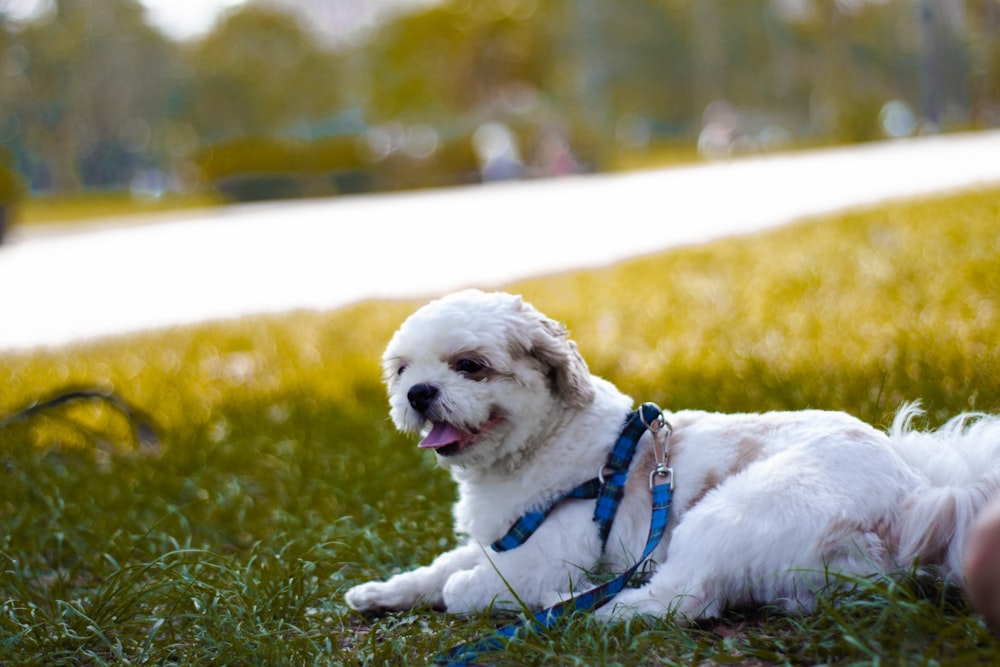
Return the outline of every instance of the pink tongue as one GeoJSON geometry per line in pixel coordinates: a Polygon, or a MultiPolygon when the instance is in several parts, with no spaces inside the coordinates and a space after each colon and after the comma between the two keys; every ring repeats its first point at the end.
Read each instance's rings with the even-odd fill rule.
{"type": "Polygon", "coordinates": [[[419,443],[419,447],[424,448],[439,448],[463,440],[469,436],[451,425],[443,422],[433,422],[433,428],[426,437],[419,443]]]}

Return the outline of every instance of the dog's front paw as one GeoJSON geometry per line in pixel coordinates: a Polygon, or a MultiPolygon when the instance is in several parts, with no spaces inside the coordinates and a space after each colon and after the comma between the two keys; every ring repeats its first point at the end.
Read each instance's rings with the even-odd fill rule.
{"type": "Polygon", "coordinates": [[[380,582],[371,582],[350,588],[345,595],[345,600],[351,608],[363,613],[374,613],[387,610],[387,607],[381,602],[385,595],[380,591],[385,588],[385,584],[380,582]]]}
{"type": "Polygon", "coordinates": [[[392,582],[371,582],[352,587],[345,595],[345,600],[350,607],[365,614],[378,614],[390,611],[404,610],[419,606],[423,601],[422,597],[404,587],[397,585],[392,582]]]}
{"type": "Polygon", "coordinates": [[[623,622],[638,618],[669,618],[675,623],[687,625],[700,618],[718,617],[719,613],[719,605],[705,603],[702,596],[690,593],[666,595],[648,585],[637,589],[626,589],[595,613],[596,618],[605,622],[623,622]]]}
{"type": "Polygon", "coordinates": [[[664,605],[650,596],[648,589],[642,588],[638,589],[627,589],[602,607],[595,611],[595,617],[604,622],[624,622],[639,617],[650,617],[663,616],[667,610],[664,605]]]}
{"type": "Polygon", "coordinates": [[[521,609],[521,604],[516,595],[509,590],[493,569],[482,568],[454,573],[444,586],[443,597],[447,611],[454,614],[467,614],[471,613],[517,611],[521,609]]]}

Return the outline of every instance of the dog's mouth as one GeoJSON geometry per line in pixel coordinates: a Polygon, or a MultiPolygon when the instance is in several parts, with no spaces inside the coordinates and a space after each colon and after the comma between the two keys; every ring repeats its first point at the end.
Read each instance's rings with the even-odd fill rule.
{"type": "Polygon", "coordinates": [[[431,429],[419,444],[419,448],[434,449],[438,455],[447,457],[457,455],[474,444],[499,423],[504,419],[501,414],[493,413],[486,422],[471,431],[460,428],[447,422],[439,421],[431,421],[431,429]]]}

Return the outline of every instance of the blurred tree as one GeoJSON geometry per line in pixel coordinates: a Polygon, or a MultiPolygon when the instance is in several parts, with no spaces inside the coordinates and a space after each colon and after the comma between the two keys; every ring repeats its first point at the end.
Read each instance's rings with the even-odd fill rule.
{"type": "Polygon", "coordinates": [[[717,25],[709,35],[692,32],[685,7],[676,1],[655,3],[647,0],[623,0],[612,5],[605,5],[606,19],[603,23],[602,55],[608,62],[608,93],[614,118],[640,116],[659,126],[671,128],[673,132],[690,131],[695,127],[704,105],[698,105],[697,84],[699,79],[694,56],[696,48],[701,52],[714,49],[709,43],[718,39],[717,25]]]}
{"type": "Polygon", "coordinates": [[[337,113],[340,97],[340,82],[336,55],[322,48],[318,42],[287,9],[263,4],[249,3],[230,11],[204,39],[194,46],[190,54],[191,75],[180,113],[193,125],[201,139],[212,142],[224,139],[294,133],[307,133],[309,125],[337,113]]]}
{"type": "Polygon", "coordinates": [[[27,162],[31,185],[65,191],[91,186],[127,183],[136,165],[157,159],[157,129],[167,113],[166,102],[173,53],[168,42],[145,23],[143,10],[136,0],[55,0],[51,14],[8,36],[9,44],[2,54],[4,77],[0,78],[3,124],[17,129],[7,133],[7,143],[16,145],[22,163],[27,162]]]}
{"type": "Polygon", "coordinates": [[[572,138],[574,146],[599,163],[613,147],[616,118],[633,113],[664,123],[682,125],[691,112],[690,91],[692,76],[685,53],[689,43],[684,30],[669,21],[677,14],[675,6],[660,10],[647,0],[485,0],[473,3],[452,0],[427,11],[402,16],[381,28],[365,47],[367,76],[373,83],[368,101],[369,117],[376,122],[427,122],[441,124],[458,118],[467,131],[484,120],[498,120],[514,127],[526,142],[554,127],[572,138]]]}
{"type": "Polygon", "coordinates": [[[12,217],[12,210],[24,193],[24,185],[16,171],[12,168],[9,156],[0,148],[0,243],[2,243],[12,217]]]}
{"type": "Polygon", "coordinates": [[[144,169],[233,169],[255,144],[297,147],[264,152],[280,172],[318,173],[378,171],[375,188],[470,180],[469,138],[484,122],[506,125],[527,161],[569,156],[599,170],[621,142],[633,152],[663,139],[692,144],[713,118],[721,118],[723,142],[744,141],[749,150],[768,145],[767,135],[810,144],[866,140],[915,132],[1000,124],[1000,0],[464,0],[448,0],[395,16],[362,39],[337,42],[337,50],[293,11],[294,3],[251,0],[227,12],[207,36],[191,43],[172,43],[146,24],[139,0],[51,0],[51,10],[26,24],[6,21],[0,9],[0,141],[33,188],[122,187],[144,169]],[[315,141],[367,132],[373,150],[356,155],[315,141]],[[890,133],[882,120],[886,108],[899,112],[890,133]],[[385,162],[351,164],[377,154],[385,162]],[[425,140],[408,149],[406,137],[425,140]]]}
{"type": "MultiPolygon", "coordinates": [[[[960,35],[973,29],[962,11],[966,0],[847,0],[829,3],[819,0],[660,0],[661,8],[683,8],[690,17],[690,42],[688,52],[695,78],[693,115],[716,100],[724,99],[746,117],[753,114],[788,127],[789,134],[805,141],[863,141],[883,137],[879,121],[879,111],[890,100],[902,100],[936,126],[942,109],[968,109],[967,73],[971,68],[968,50],[960,35]]],[[[952,125],[966,122],[960,113],[949,121],[952,125]]]]}
{"type": "Polygon", "coordinates": [[[978,125],[994,126],[1000,123],[1000,0],[968,0],[968,39],[972,65],[970,76],[970,91],[973,119],[978,125]]]}
{"type": "Polygon", "coordinates": [[[423,12],[406,14],[383,26],[367,45],[368,76],[374,83],[369,101],[370,114],[375,122],[394,120],[431,120],[504,105],[511,95],[536,90],[543,82],[545,69],[553,64],[545,40],[532,19],[536,14],[553,14],[562,2],[555,0],[542,5],[532,0],[486,1],[473,3],[453,0],[423,12]]]}

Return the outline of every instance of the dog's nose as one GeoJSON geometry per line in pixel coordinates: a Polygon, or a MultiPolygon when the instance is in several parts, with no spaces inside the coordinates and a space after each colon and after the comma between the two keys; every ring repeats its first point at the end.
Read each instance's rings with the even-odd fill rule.
{"type": "Polygon", "coordinates": [[[420,413],[425,413],[439,393],[438,387],[428,384],[422,383],[413,386],[408,392],[407,396],[411,406],[420,413]]]}

